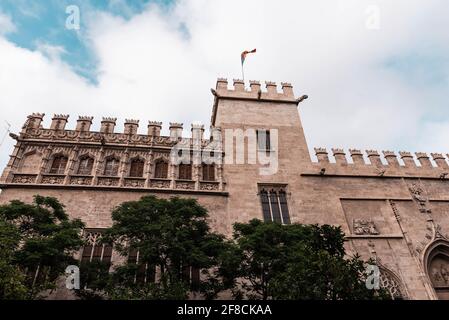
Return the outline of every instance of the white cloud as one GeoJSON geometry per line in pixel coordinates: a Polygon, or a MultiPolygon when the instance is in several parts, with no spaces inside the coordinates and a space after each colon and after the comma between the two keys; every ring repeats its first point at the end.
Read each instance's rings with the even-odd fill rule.
{"type": "MultiPolygon", "coordinates": [[[[97,129],[101,116],[141,119],[141,132],[145,132],[147,119],[164,121],[165,133],[170,121],[185,122],[185,131],[189,131],[190,123],[198,121],[208,124],[212,107],[212,97],[209,91],[217,77],[240,78],[240,51],[257,47],[258,53],[247,58],[246,79],[292,81],[297,95],[308,94],[311,98],[299,106],[309,146],[377,148],[394,150],[410,148],[414,151],[449,151],[447,139],[434,139],[449,130],[449,112],[443,108],[448,90],[448,80],[437,88],[416,85],[394,69],[386,68],[385,61],[393,56],[413,55],[420,50],[439,49],[439,56],[449,56],[448,34],[449,20],[444,1],[363,1],[357,0],[331,1],[231,1],[183,0],[167,12],[152,4],[142,13],[129,20],[103,13],[89,13],[88,37],[99,61],[99,81],[97,86],[91,85],[58,59],[50,59],[38,51],[33,52],[19,48],[0,37],[0,106],[9,110],[0,117],[12,123],[17,132],[28,113],[47,112],[46,125],[53,113],[71,113],[70,126],[74,127],[77,115],[94,115],[97,129]],[[370,30],[365,27],[366,7],[374,3],[380,7],[380,30],[370,30]],[[424,120],[436,114],[448,120],[437,124],[424,120]]],[[[1,147],[2,154],[11,153],[10,143],[1,147]]],[[[449,70],[439,70],[448,78],[449,70]]]]}
{"type": "Polygon", "coordinates": [[[12,21],[10,16],[9,16],[5,14],[0,11],[0,36],[3,35],[16,31],[16,27],[12,21]]]}

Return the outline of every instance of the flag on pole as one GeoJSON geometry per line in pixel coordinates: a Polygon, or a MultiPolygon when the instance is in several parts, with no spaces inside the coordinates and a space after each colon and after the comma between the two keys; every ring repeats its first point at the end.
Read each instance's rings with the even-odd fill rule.
{"type": "Polygon", "coordinates": [[[254,49],[250,51],[243,51],[241,55],[241,59],[242,67],[244,63],[246,58],[247,54],[252,53],[256,53],[256,49],[254,49]]]}

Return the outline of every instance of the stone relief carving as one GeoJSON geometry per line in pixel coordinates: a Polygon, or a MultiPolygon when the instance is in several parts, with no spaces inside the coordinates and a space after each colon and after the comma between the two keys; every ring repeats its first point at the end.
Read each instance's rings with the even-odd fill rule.
{"type": "Polygon", "coordinates": [[[219,184],[217,183],[203,183],[203,181],[200,185],[200,190],[211,191],[218,191],[219,189],[219,184]]]}
{"type": "Polygon", "coordinates": [[[359,235],[378,235],[379,233],[374,222],[372,220],[360,219],[354,219],[353,222],[353,230],[354,234],[359,235]]]}
{"type": "Polygon", "coordinates": [[[98,185],[101,186],[118,186],[119,182],[119,178],[98,178],[98,185]]]}
{"type": "Polygon", "coordinates": [[[444,264],[441,264],[438,266],[432,268],[430,276],[432,281],[436,286],[449,286],[449,271],[448,266],[444,264]]]}
{"type": "Polygon", "coordinates": [[[152,180],[151,182],[151,186],[152,188],[161,189],[166,189],[170,188],[170,181],[166,180],[152,180]]]}
{"type": "Polygon", "coordinates": [[[195,183],[193,182],[176,182],[176,189],[195,190],[195,183]]]}
{"type": "Polygon", "coordinates": [[[145,184],[145,180],[141,179],[126,179],[124,183],[125,186],[128,187],[136,187],[143,188],[145,184]]]}
{"type": "Polygon", "coordinates": [[[90,177],[71,177],[70,182],[71,185],[90,185],[92,181],[92,178],[90,177]]]}
{"type": "Polygon", "coordinates": [[[427,202],[428,200],[422,187],[415,183],[413,183],[409,188],[410,193],[411,191],[412,196],[417,203],[418,203],[420,212],[425,213],[431,213],[431,209],[427,208],[427,202]]]}
{"type": "Polygon", "coordinates": [[[64,176],[44,176],[42,179],[41,183],[44,184],[63,184],[64,182],[64,176]]]}
{"type": "Polygon", "coordinates": [[[12,182],[15,183],[27,184],[31,184],[35,183],[37,175],[15,175],[12,182]]]}

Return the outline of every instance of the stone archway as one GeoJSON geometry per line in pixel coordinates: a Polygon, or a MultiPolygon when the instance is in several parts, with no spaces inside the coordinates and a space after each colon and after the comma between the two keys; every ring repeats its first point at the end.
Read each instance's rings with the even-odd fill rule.
{"type": "Polygon", "coordinates": [[[393,300],[403,300],[407,299],[404,288],[403,287],[400,280],[399,279],[393,272],[382,266],[380,266],[380,287],[388,291],[388,292],[393,300]]]}
{"type": "Polygon", "coordinates": [[[425,256],[425,260],[424,261],[427,273],[429,277],[437,295],[440,300],[449,300],[449,242],[441,240],[430,245],[425,256]]]}

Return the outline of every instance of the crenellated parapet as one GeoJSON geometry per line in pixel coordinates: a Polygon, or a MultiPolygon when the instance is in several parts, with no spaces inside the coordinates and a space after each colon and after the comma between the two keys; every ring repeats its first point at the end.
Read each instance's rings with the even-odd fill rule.
{"type": "MultiPolygon", "coordinates": [[[[172,122],[169,125],[170,136],[161,136],[161,132],[163,127],[163,123],[156,121],[149,121],[147,134],[138,134],[140,120],[133,119],[125,119],[123,132],[116,132],[117,118],[107,117],[102,117],[100,131],[95,131],[91,130],[94,118],[90,116],[79,116],[74,130],[67,129],[69,115],[53,115],[52,122],[50,128],[44,128],[42,124],[45,114],[35,113],[29,115],[21,133],[18,139],[22,140],[45,141],[53,143],[58,142],[89,143],[105,145],[109,144],[114,145],[119,145],[165,147],[172,147],[177,144],[183,147],[190,147],[193,139],[183,136],[183,123],[172,122]]],[[[194,124],[192,127],[192,137],[199,141],[202,146],[209,144],[209,140],[204,139],[204,126],[194,124]]]]}
{"type": "Polygon", "coordinates": [[[101,188],[126,188],[167,192],[183,192],[224,193],[226,184],[223,179],[222,151],[221,144],[221,128],[211,128],[211,133],[214,137],[213,141],[204,139],[204,126],[200,124],[192,124],[192,137],[183,137],[183,123],[170,122],[170,136],[161,136],[162,122],[148,121],[148,134],[138,134],[140,120],[125,119],[123,132],[114,132],[118,119],[108,117],[102,118],[100,131],[92,131],[93,116],[80,116],[77,121],[75,130],[66,129],[69,115],[54,115],[50,128],[44,128],[41,123],[45,115],[35,113],[29,116],[20,135],[15,137],[18,143],[0,180],[0,184],[15,185],[31,185],[46,186],[53,185],[66,187],[101,188]],[[207,168],[207,176],[203,176],[203,167],[207,168]]]}
{"type": "Polygon", "coordinates": [[[449,169],[448,159],[442,153],[431,153],[431,158],[427,153],[421,152],[417,152],[413,154],[410,152],[401,151],[397,154],[392,151],[382,151],[382,154],[376,150],[366,150],[364,154],[360,149],[349,149],[349,153],[352,159],[352,163],[348,163],[344,150],[339,148],[332,148],[332,153],[333,159],[330,159],[326,148],[314,148],[317,159],[319,164],[344,165],[350,165],[357,168],[370,167],[374,167],[378,169],[390,169],[418,170],[435,169],[449,169]],[[436,165],[432,163],[431,159],[433,160],[436,165]],[[402,162],[399,161],[398,154],[402,162]]]}
{"type": "Polygon", "coordinates": [[[229,88],[227,78],[218,78],[216,88],[213,92],[216,97],[220,98],[260,100],[261,101],[277,101],[284,102],[299,103],[302,99],[297,99],[294,94],[292,84],[283,81],[279,86],[276,82],[268,81],[265,82],[263,87],[259,81],[251,80],[249,82],[249,88],[246,88],[243,80],[239,79],[234,79],[231,88],[229,88]]]}

